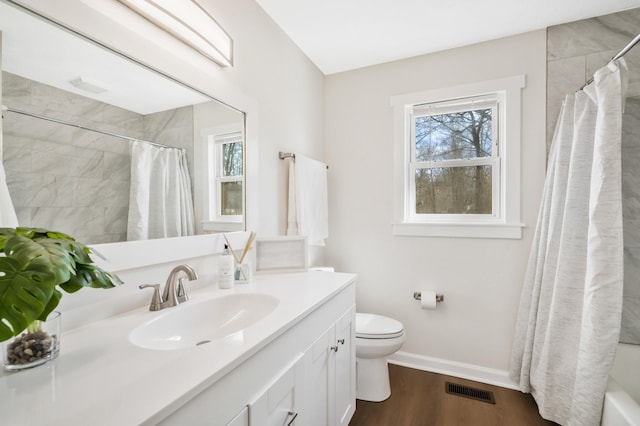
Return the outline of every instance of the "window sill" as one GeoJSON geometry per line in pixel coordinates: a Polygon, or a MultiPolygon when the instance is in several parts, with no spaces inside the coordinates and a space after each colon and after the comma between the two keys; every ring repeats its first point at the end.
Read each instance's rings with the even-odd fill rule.
{"type": "Polygon", "coordinates": [[[201,221],[203,231],[208,232],[225,232],[240,231],[244,230],[244,224],[242,220],[238,221],[201,221]]]}
{"type": "Polygon", "coordinates": [[[526,225],[519,223],[511,223],[509,224],[497,223],[397,223],[393,225],[393,235],[398,236],[429,237],[471,238],[517,239],[522,239],[522,228],[526,225]]]}

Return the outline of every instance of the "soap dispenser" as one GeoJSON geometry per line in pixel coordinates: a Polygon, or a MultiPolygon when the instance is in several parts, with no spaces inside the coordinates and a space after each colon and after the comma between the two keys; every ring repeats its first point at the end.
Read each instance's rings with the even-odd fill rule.
{"type": "Polygon", "coordinates": [[[219,259],[218,276],[218,280],[219,288],[224,289],[228,289],[234,287],[234,269],[235,263],[233,257],[230,252],[228,247],[225,243],[224,250],[219,259]]]}

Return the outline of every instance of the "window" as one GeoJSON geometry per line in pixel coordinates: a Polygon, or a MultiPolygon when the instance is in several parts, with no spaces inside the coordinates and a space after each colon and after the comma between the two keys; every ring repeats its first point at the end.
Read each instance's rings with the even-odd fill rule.
{"type": "Polygon", "coordinates": [[[413,188],[410,192],[413,197],[410,214],[415,220],[429,220],[444,215],[476,215],[480,218],[491,216],[498,210],[499,197],[493,197],[499,190],[499,166],[497,128],[498,116],[497,112],[498,102],[494,99],[473,98],[451,102],[415,105],[412,110],[411,127],[411,155],[410,166],[413,188]]]}
{"type": "Polygon", "coordinates": [[[392,102],[395,112],[395,210],[394,235],[400,235],[503,238],[521,238],[520,208],[520,91],[524,84],[524,76],[393,97],[392,102]]]}
{"type": "Polygon", "coordinates": [[[209,133],[206,138],[206,151],[207,177],[208,183],[205,196],[204,215],[205,219],[203,226],[205,230],[230,230],[234,229],[233,225],[243,221],[244,207],[244,172],[243,133],[237,130],[219,129],[215,132],[209,133]],[[232,227],[226,227],[224,223],[228,224],[232,227]]]}

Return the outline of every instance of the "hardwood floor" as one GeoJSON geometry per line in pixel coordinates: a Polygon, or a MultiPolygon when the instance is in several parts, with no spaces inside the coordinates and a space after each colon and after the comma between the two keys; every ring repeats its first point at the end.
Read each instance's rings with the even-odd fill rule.
{"type": "Polygon", "coordinates": [[[555,423],[542,419],[538,412],[535,402],[531,396],[517,391],[457,378],[389,364],[392,393],[391,397],[385,401],[378,403],[357,400],[355,413],[348,426],[468,426],[500,426],[504,425],[524,426],[555,425],[555,423]],[[496,403],[492,404],[445,393],[445,385],[447,381],[493,392],[496,403]]]}

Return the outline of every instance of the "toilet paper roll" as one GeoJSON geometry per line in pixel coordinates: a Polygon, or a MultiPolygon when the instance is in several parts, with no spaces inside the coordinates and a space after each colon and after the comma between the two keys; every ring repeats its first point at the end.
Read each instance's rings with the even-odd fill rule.
{"type": "Polygon", "coordinates": [[[432,310],[436,309],[437,304],[436,299],[436,292],[429,290],[421,290],[421,309],[426,310],[432,310]]]}

